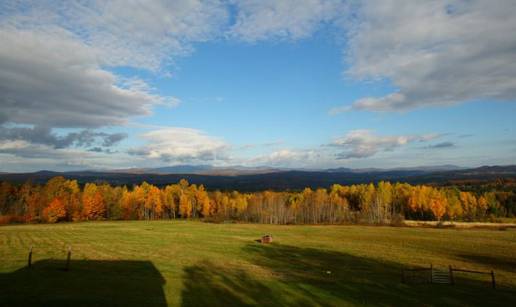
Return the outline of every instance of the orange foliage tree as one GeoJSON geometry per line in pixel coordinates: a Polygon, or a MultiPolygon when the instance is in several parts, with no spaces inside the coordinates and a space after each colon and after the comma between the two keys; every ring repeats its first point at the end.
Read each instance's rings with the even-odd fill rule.
{"type": "Polygon", "coordinates": [[[50,223],[55,223],[62,220],[66,217],[66,211],[65,204],[58,198],[54,198],[50,203],[48,207],[46,207],[43,211],[43,215],[45,220],[50,223]]]}
{"type": "Polygon", "coordinates": [[[446,198],[442,195],[442,193],[436,190],[432,193],[432,195],[430,201],[430,208],[435,218],[436,218],[439,222],[445,213],[446,213],[446,209],[448,205],[447,202],[446,198]]]}

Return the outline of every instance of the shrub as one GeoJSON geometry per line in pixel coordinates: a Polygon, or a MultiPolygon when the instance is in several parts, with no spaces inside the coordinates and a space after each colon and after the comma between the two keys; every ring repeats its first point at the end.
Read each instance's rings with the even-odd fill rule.
{"type": "Polygon", "coordinates": [[[10,224],[19,223],[23,223],[26,221],[24,217],[23,216],[13,215],[0,215],[0,225],[10,224]]]}

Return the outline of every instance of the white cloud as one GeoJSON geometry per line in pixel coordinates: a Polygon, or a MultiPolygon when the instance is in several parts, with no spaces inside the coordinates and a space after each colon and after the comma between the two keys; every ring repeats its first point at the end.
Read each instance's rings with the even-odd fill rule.
{"type": "Polygon", "coordinates": [[[118,0],[116,1],[95,1],[94,5],[86,6],[77,16],[77,22],[84,30],[87,40],[104,52],[111,65],[126,65],[158,69],[163,61],[169,60],[174,56],[188,53],[192,48],[191,43],[205,41],[219,34],[220,28],[227,18],[227,12],[222,1],[204,0],[172,1],[132,1],[118,0]]]}
{"type": "Polygon", "coordinates": [[[271,0],[243,0],[233,2],[237,8],[236,19],[235,23],[231,28],[229,32],[229,36],[238,38],[245,41],[253,42],[261,40],[274,39],[297,39],[309,37],[320,27],[321,23],[330,22],[347,11],[347,7],[342,0],[285,0],[281,1],[271,0]]]}
{"type": "Polygon", "coordinates": [[[426,142],[440,137],[440,134],[412,135],[376,135],[372,130],[353,130],[349,132],[344,136],[335,140],[330,146],[338,148],[345,151],[337,154],[338,159],[365,158],[373,156],[379,152],[386,151],[391,151],[399,147],[401,147],[413,142],[426,142]]]}
{"type": "Polygon", "coordinates": [[[170,127],[151,131],[141,135],[148,143],[144,146],[138,148],[134,148],[129,151],[130,155],[141,156],[151,159],[174,163],[190,163],[204,161],[210,161],[215,162],[226,159],[230,146],[222,140],[208,135],[201,131],[195,129],[187,128],[170,127]]]}
{"type": "Polygon", "coordinates": [[[39,1],[7,3],[0,6],[4,13],[0,13],[4,24],[12,25],[18,28],[30,29],[55,28],[64,29],[72,33],[87,45],[95,48],[102,64],[110,66],[126,66],[139,67],[157,71],[164,62],[171,60],[176,56],[190,52],[193,42],[201,42],[220,34],[222,24],[227,21],[227,11],[223,1],[214,0],[154,1],[127,1],[123,0],[107,1],[99,1],[93,0],[77,2],[73,1],[39,1]]]}
{"type": "Polygon", "coordinates": [[[141,82],[135,87],[118,85],[117,76],[99,67],[94,50],[74,39],[65,32],[48,34],[44,32],[20,30],[12,28],[0,29],[0,40],[2,44],[0,51],[0,113],[6,122],[49,127],[89,127],[94,128],[111,125],[125,124],[130,116],[149,115],[151,107],[158,104],[173,104],[175,99],[152,94],[147,88],[143,88],[141,82]]]}
{"type": "Polygon", "coordinates": [[[309,159],[312,154],[313,156],[314,152],[312,151],[297,151],[286,149],[282,149],[284,150],[275,151],[268,155],[268,161],[273,164],[283,164],[290,161],[295,160],[305,159],[309,159]]]}
{"type": "Polygon", "coordinates": [[[289,149],[285,148],[271,152],[271,153],[262,155],[242,161],[244,165],[259,166],[284,167],[297,168],[301,167],[306,168],[319,168],[334,164],[335,159],[328,154],[329,153],[322,148],[313,149],[289,149]]]}
{"type": "Polygon", "coordinates": [[[484,1],[408,1],[372,1],[364,2],[358,12],[358,23],[349,25],[349,49],[347,55],[351,67],[348,72],[351,77],[362,79],[388,79],[400,90],[382,97],[365,97],[353,103],[352,110],[392,111],[406,110],[424,106],[447,105],[481,99],[512,101],[516,98],[516,36],[511,34],[516,32],[516,2],[508,0],[484,1]]]}

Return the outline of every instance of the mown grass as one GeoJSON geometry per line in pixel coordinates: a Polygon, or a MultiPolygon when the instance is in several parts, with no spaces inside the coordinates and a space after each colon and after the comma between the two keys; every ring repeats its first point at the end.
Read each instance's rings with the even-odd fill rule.
{"type": "Polygon", "coordinates": [[[33,304],[54,306],[66,305],[181,306],[232,306],[259,305],[282,306],[412,305],[419,306],[446,305],[450,306],[479,305],[516,306],[516,230],[510,229],[503,231],[360,226],[285,226],[230,224],[212,224],[190,221],[124,221],[38,225],[0,226],[0,305],[12,306],[33,304]],[[429,266],[440,267],[451,265],[462,268],[487,271],[495,270],[498,289],[492,290],[488,276],[456,275],[457,285],[416,284],[401,284],[401,266],[429,266]],[[273,234],[274,244],[262,245],[254,241],[264,234],[273,234]],[[67,245],[72,245],[72,260],[69,271],[64,271],[67,245]],[[34,245],[33,268],[27,268],[27,255],[30,245],[34,245]]]}

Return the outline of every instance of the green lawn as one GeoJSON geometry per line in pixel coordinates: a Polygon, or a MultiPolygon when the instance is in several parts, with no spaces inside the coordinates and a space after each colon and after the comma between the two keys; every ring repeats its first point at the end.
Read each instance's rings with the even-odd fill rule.
{"type": "Polygon", "coordinates": [[[61,305],[97,305],[101,304],[147,306],[233,306],[244,305],[311,306],[382,305],[386,306],[479,305],[516,306],[516,230],[469,230],[359,226],[282,226],[235,224],[213,224],[179,221],[131,222],[108,222],[7,226],[0,227],[0,305],[8,306],[33,304],[54,306],[61,305]],[[490,276],[456,275],[457,285],[419,284],[411,285],[401,284],[401,266],[429,266],[431,262],[435,268],[451,265],[466,269],[495,271],[498,289],[491,289],[490,276]],[[254,241],[262,235],[271,233],[274,237],[274,244],[262,245],[254,241]],[[72,244],[72,260],[70,270],[64,271],[67,244],[72,244]],[[34,245],[33,268],[27,268],[27,252],[34,245]]]}

